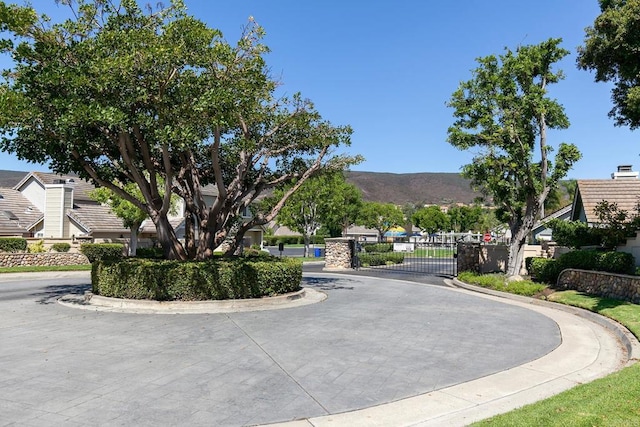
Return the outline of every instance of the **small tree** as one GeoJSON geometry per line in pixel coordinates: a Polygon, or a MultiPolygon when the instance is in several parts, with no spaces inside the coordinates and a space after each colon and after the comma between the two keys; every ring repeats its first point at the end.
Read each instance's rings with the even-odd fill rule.
{"type": "Polygon", "coordinates": [[[414,224],[424,232],[428,233],[430,236],[440,231],[446,230],[450,226],[449,217],[437,206],[429,206],[418,209],[412,216],[414,224]]]}
{"type": "Polygon", "coordinates": [[[394,227],[399,226],[403,223],[404,219],[402,211],[396,206],[390,203],[370,202],[364,202],[358,219],[358,224],[368,228],[375,229],[378,233],[378,241],[380,242],[385,234],[394,227]]]}
{"type": "Polygon", "coordinates": [[[448,129],[448,141],[458,149],[480,149],[472,164],[463,166],[463,174],[472,180],[472,184],[482,192],[492,197],[499,219],[508,223],[511,231],[511,239],[506,275],[518,276],[523,259],[524,246],[549,192],[553,189],[580,157],[577,147],[571,144],[560,144],[553,163],[548,159],[552,148],[547,141],[547,129],[562,129],[568,127],[569,122],[561,105],[547,96],[548,85],[559,81],[563,76],[561,72],[554,72],[552,66],[569,52],[559,47],[561,39],[550,39],[538,45],[521,46],[515,52],[507,49],[504,55],[479,58],[473,79],[462,83],[454,93],[448,105],[454,109],[455,123],[448,129]]]}
{"type": "MultiPolygon", "coordinates": [[[[359,210],[361,199],[359,190],[354,186],[346,182],[342,171],[331,173],[326,173],[310,179],[301,186],[287,201],[280,211],[277,218],[278,223],[302,234],[305,246],[304,257],[308,257],[310,240],[323,226],[329,230],[333,230],[339,236],[342,230],[352,224],[359,210]]],[[[269,209],[274,200],[280,200],[282,192],[288,189],[283,189],[275,192],[275,197],[266,199],[261,208],[269,209]]]]}
{"type": "Polygon", "coordinates": [[[449,208],[446,215],[449,217],[449,222],[452,229],[455,232],[476,231],[480,231],[480,226],[479,226],[482,215],[482,208],[479,206],[467,207],[469,206],[455,206],[449,208]]]}

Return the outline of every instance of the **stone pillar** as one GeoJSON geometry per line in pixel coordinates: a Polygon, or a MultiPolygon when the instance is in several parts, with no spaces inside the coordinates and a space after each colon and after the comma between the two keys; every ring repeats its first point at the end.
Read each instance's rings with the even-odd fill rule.
{"type": "Polygon", "coordinates": [[[480,272],[480,244],[476,243],[461,243],[463,242],[457,244],[457,271],[461,272],[465,271],[480,272]]]}
{"type": "Polygon", "coordinates": [[[353,250],[355,245],[354,239],[348,238],[325,238],[325,264],[324,271],[337,271],[352,269],[353,250]]]}

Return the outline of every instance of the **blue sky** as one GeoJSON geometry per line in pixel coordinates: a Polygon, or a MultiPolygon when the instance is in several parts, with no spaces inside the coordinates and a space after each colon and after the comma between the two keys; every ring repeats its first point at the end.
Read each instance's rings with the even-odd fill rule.
{"type": "MultiPolygon", "coordinates": [[[[571,54],[558,65],[565,73],[567,79],[549,87],[550,95],[563,104],[571,123],[570,129],[550,132],[549,143],[571,142],[577,145],[584,157],[569,173],[570,179],[608,178],[618,164],[632,164],[636,170],[640,169],[640,146],[637,132],[615,126],[607,114],[611,108],[610,85],[593,82],[593,74],[575,68],[576,48],[584,41],[584,28],[592,24],[599,11],[597,0],[540,0],[536,2],[505,0],[394,1],[298,0],[185,0],[190,13],[221,30],[228,41],[235,42],[250,15],[267,31],[265,42],[272,51],[266,58],[273,75],[283,80],[282,92],[289,94],[299,92],[313,101],[322,115],[335,124],[350,124],[355,131],[348,152],[363,155],[367,160],[353,170],[401,173],[426,172],[456,172],[472,159],[472,153],[456,150],[446,142],[447,129],[453,122],[452,110],[444,105],[460,82],[469,79],[477,57],[502,53],[505,47],[514,48],[521,44],[536,44],[550,37],[560,37],[571,54]]],[[[26,164],[5,153],[0,153],[0,168],[14,170],[46,170],[46,166],[26,164]]],[[[35,0],[33,6],[55,18],[61,16],[61,7],[52,0],[35,0]]]]}

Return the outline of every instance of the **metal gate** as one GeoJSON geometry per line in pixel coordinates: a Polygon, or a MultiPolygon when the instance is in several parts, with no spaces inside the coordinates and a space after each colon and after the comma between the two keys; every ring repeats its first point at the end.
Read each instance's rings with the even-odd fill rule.
{"type": "Polygon", "coordinates": [[[417,242],[415,243],[402,243],[367,245],[355,244],[353,267],[359,270],[402,272],[416,274],[446,276],[457,276],[457,243],[453,242],[448,243],[432,242],[417,242]]]}

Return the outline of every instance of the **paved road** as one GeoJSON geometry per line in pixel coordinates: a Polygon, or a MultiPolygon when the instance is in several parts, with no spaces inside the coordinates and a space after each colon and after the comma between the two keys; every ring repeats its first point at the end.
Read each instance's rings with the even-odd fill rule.
{"type": "Polygon", "coordinates": [[[319,416],[367,407],[428,392],[484,376],[531,361],[553,350],[561,341],[557,325],[549,318],[528,310],[453,291],[445,287],[383,279],[310,273],[304,283],[329,295],[325,302],[304,307],[276,311],[211,315],[151,315],[93,312],[64,307],[54,302],[59,295],[85,290],[88,278],[24,280],[0,282],[0,390],[1,426],[13,423],[28,425],[249,425],[319,416]]]}

